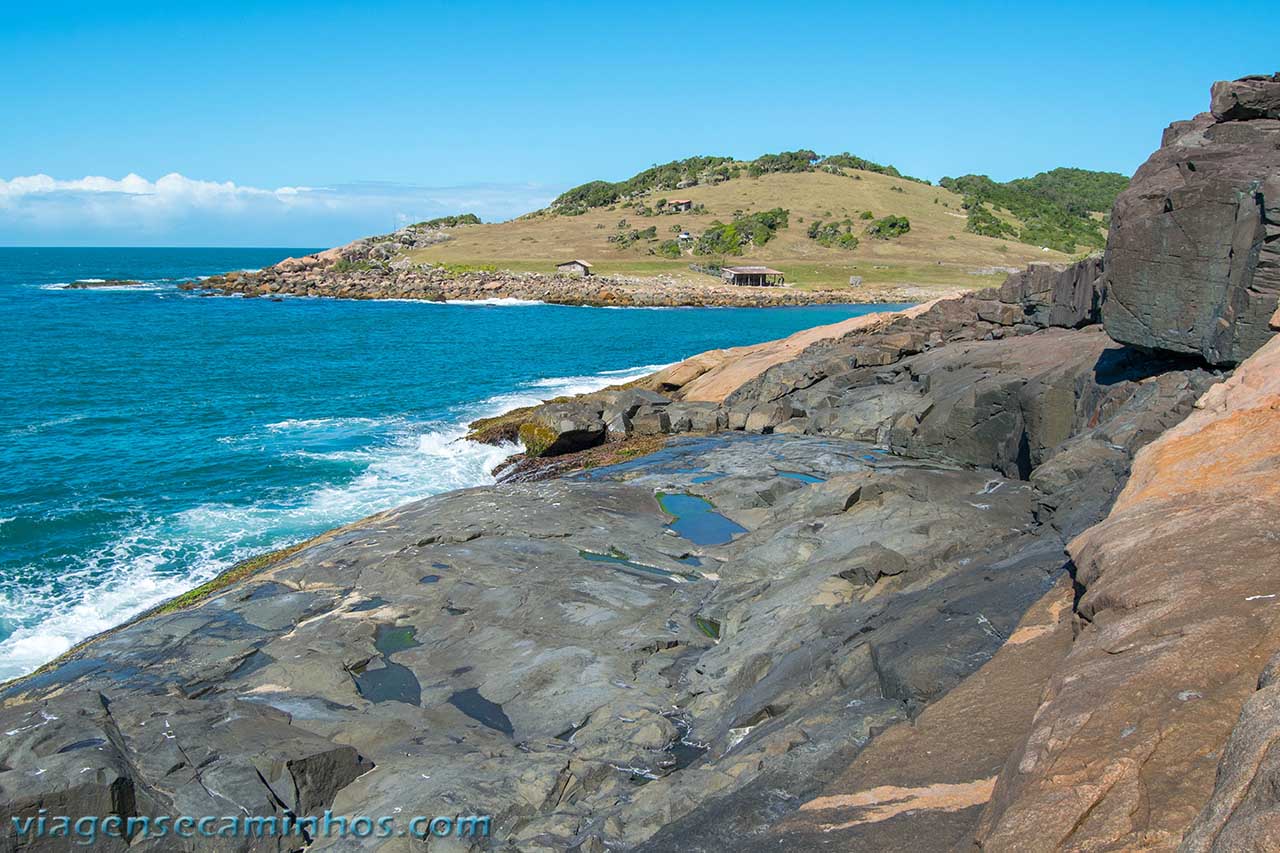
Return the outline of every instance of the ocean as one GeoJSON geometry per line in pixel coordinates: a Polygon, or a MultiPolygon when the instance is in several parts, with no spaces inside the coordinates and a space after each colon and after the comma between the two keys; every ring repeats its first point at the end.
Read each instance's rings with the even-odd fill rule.
{"type": "Polygon", "coordinates": [[[0,248],[0,680],[27,673],[79,641],[206,580],[237,561],[417,498],[492,481],[488,471],[514,450],[459,441],[469,420],[558,395],[587,391],[630,379],[703,350],[760,342],[888,306],[825,306],[767,309],[608,309],[509,303],[434,304],[418,302],[202,297],[177,290],[177,282],[233,269],[256,269],[315,249],[50,249],[0,248]],[[63,290],[58,285],[76,280],[122,278],[143,282],[129,289],[63,290]]]}

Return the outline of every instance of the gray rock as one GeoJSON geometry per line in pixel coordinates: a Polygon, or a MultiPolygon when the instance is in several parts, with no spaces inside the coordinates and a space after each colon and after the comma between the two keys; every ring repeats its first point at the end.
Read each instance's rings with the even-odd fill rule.
{"type": "MultiPolygon", "coordinates": [[[[646,408],[632,418],[632,431],[637,435],[648,436],[668,434],[673,431],[671,418],[665,409],[646,408]]],[[[686,428],[688,422],[686,418],[686,428]]]]}
{"type": "Polygon", "coordinates": [[[722,408],[715,403],[707,402],[681,402],[671,404],[666,410],[671,420],[672,432],[713,432],[723,429],[727,426],[727,417],[722,408]]]}
{"type": "MultiPolygon", "coordinates": [[[[562,850],[600,838],[611,847],[633,845],[727,797],[758,818],[769,813],[762,792],[783,789],[796,798],[837,771],[879,729],[908,715],[979,666],[1063,564],[1061,539],[1036,521],[1037,490],[992,474],[878,455],[868,445],[831,438],[730,434],[677,440],[655,455],[567,480],[472,489],[421,501],[345,529],[191,608],[148,618],[99,638],[48,671],[3,690],[5,732],[35,728],[0,742],[0,809],[21,817],[40,804],[103,813],[237,813],[436,814],[444,804],[459,813],[492,814],[499,847],[562,850]],[[658,509],[657,493],[705,495],[713,504],[689,526],[658,509]],[[57,750],[90,740],[89,752],[57,750]],[[727,542],[716,527],[733,522],[727,542]]],[[[323,838],[313,849],[343,849],[323,838]]]]}
{"type": "MultiPolygon", "coordinates": [[[[1010,275],[1000,289],[998,298],[1004,302],[1020,305],[1029,322],[1040,327],[1076,328],[1101,322],[1099,306],[1101,296],[1098,287],[1103,262],[1101,256],[1095,256],[1065,267],[1047,264],[1033,263],[1024,270],[1010,275]]],[[[1021,318],[1014,317],[1012,325],[1016,326],[1021,318]]]]}
{"type": "Polygon", "coordinates": [[[671,400],[657,393],[643,389],[632,388],[600,395],[603,402],[602,417],[606,427],[606,438],[610,441],[620,440],[630,435],[633,430],[632,420],[640,410],[654,410],[667,406],[671,400]]]}
{"type": "Polygon", "coordinates": [[[1108,333],[1117,341],[1141,347],[1199,356],[1213,365],[1235,365],[1260,347],[1274,332],[1267,326],[1280,294],[1280,120],[1262,117],[1280,87],[1278,82],[1247,80],[1215,86],[1215,109],[1225,121],[1208,116],[1176,124],[1166,133],[1164,145],[1137,171],[1129,188],[1116,200],[1107,247],[1102,315],[1108,333]]]}
{"type": "Polygon", "coordinates": [[[528,456],[551,457],[596,446],[605,440],[606,428],[601,409],[594,404],[582,402],[551,403],[538,408],[526,423],[520,427],[519,436],[528,456]]]}

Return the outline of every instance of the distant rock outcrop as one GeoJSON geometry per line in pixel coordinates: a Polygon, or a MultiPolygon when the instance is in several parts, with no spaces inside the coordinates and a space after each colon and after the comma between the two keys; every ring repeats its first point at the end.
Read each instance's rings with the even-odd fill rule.
{"type": "Polygon", "coordinates": [[[1102,315],[1108,332],[1115,340],[1144,348],[1199,355],[1212,365],[1235,365],[1259,348],[1273,333],[1267,324],[1280,298],[1280,75],[1214,84],[1213,111],[1169,126],[1160,149],[1137,171],[1129,188],[1116,200],[1107,248],[1107,267],[1102,315]]]}

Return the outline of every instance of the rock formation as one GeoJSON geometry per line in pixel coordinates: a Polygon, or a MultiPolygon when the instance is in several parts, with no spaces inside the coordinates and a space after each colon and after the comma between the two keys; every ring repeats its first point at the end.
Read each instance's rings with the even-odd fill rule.
{"type": "MultiPolygon", "coordinates": [[[[0,688],[0,822],[37,813],[148,815],[492,815],[493,839],[432,839],[429,848],[546,851],[896,850],[1265,850],[1280,844],[1280,764],[1272,747],[1280,733],[1280,577],[1274,528],[1280,495],[1280,342],[1272,338],[1270,218],[1240,228],[1253,266],[1230,263],[1198,285],[1171,260],[1168,227],[1210,255],[1226,233],[1215,216],[1141,213],[1159,165],[1117,209],[1109,254],[1063,268],[1038,265],[1010,275],[1003,287],[742,350],[703,355],[635,384],[512,413],[485,426],[490,435],[524,440],[529,458],[506,469],[502,483],[438,496],[366,519],[266,561],[262,569],[89,641],[43,670],[0,688]],[[547,458],[563,473],[586,454],[640,439],[668,442],[653,454],[548,478],[547,458]],[[1183,299],[1204,308],[1209,286],[1227,294],[1187,332],[1168,307],[1183,299]]],[[[1270,133],[1272,78],[1215,86],[1215,113],[1172,132],[1169,147],[1201,150],[1174,211],[1212,209],[1249,140],[1270,133]]],[[[102,839],[102,850],[287,850],[297,841],[243,837],[208,841],[102,839]]],[[[353,849],[354,841],[309,834],[309,850],[353,849]]],[[[361,847],[402,852],[425,844],[398,836],[361,847]]],[[[17,850],[64,849],[65,842],[9,837],[17,850]]]]}
{"type": "Polygon", "coordinates": [[[1271,334],[1268,323],[1280,296],[1280,75],[1217,83],[1213,88],[1212,112],[1172,124],[1165,132],[1161,148],[1137,171],[1129,187],[1116,201],[1107,247],[1107,265],[1102,312],[1108,334],[1117,341],[1140,347],[1200,355],[1212,365],[1235,365],[1259,347],[1271,334]]]}
{"type": "Polygon", "coordinates": [[[274,298],[297,296],[355,299],[411,299],[429,301],[515,299],[573,305],[602,306],[676,306],[761,307],[848,303],[852,297],[859,301],[906,302],[939,296],[937,290],[907,286],[854,295],[848,290],[805,290],[789,287],[751,287],[731,285],[709,277],[696,282],[670,276],[647,278],[595,275],[588,277],[489,270],[463,270],[379,259],[341,263],[340,248],[300,259],[290,259],[257,272],[234,272],[183,285],[184,289],[208,293],[274,298]]]}
{"type": "Polygon", "coordinates": [[[1131,477],[1107,519],[1071,542],[1076,582],[1083,591],[1076,608],[1079,628],[1071,650],[1053,676],[1030,733],[1002,774],[978,839],[987,850],[1064,849],[1271,850],[1280,845],[1280,814],[1275,793],[1279,779],[1271,749],[1280,729],[1274,689],[1275,655],[1280,649],[1280,564],[1276,560],[1275,523],[1280,497],[1280,342],[1275,339],[1242,364],[1231,379],[1210,389],[1191,416],[1138,453],[1131,477]]]}

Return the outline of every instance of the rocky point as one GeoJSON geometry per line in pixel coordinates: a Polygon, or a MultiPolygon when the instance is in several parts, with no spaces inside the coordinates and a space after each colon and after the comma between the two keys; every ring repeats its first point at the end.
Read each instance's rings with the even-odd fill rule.
{"type": "MultiPolygon", "coordinates": [[[[1116,206],[1107,253],[1069,266],[1032,265],[991,290],[802,333],[780,342],[701,355],[633,384],[509,414],[477,427],[477,438],[522,440],[526,449],[495,485],[440,495],[372,517],[265,560],[261,567],[87,642],[44,669],[0,689],[0,817],[57,814],[491,814],[491,838],[304,838],[310,849],[589,851],[853,850],[1273,850],[1280,842],[1280,765],[1272,747],[1280,731],[1280,593],[1274,524],[1280,504],[1280,341],[1275,340],[1278,79],[1257,77],[1214,86],[1212,113],[1175,126],[1116,206]],[[584,468],[600,450],[660,444],[658,451],[584,468]]],[[[102,850],[285,850],[299,845],[262,837],[191,841],[102,841],[102,850]]],[[[284,271],[246,280],[246,292],[290,280],[284,271]]]]}

